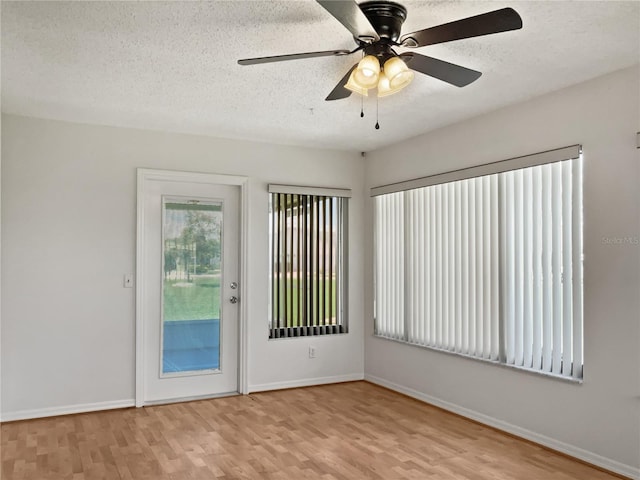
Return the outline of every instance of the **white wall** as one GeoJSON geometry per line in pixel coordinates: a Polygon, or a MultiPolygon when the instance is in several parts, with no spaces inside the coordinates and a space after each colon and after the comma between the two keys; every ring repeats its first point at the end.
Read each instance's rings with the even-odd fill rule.
{"type": "Polygon", "coordinates": [[[363,378],[363,370],[362,225],[364,164],[359,154],[289,147],[185,135],[85,125],[5,115],[2,122],[2,372],[2,419],[9,419],[86,408],[99,408],[130,403],[134,397],[135,367],[134,289],[123,289],[123,274],[135,271],[136,167],[244,175],[250,177],[249,286],[249,350],[248,379],[250,390],[263,389],[332,380],[363,378]],[[268,182],[353,188],[353,198],[350,204],[350,333],[346,335],[267,341],[268,271],[268,201],[267,186],[268,182]],[[316,345],[317,359],[308,359],[308,345],[316,345]]]}
{"type": "Polygon", "coordinates": [[[584,192],[584,335],[585,351],[584,384],[578,385],[373,337],[372,282],[371,201],[367,201],[367,250],[365,268],[365,373],[366,377],[541,441],[628,474],[640,475],[640,261],[640,197],[640,150],[636,150],[635,132],[640,131],[638,68],[625,70],[420,136],[388,149],[368,154],[367,176],[368,187],[381,185],[579,143],[584,146],[584,192]],[[631,237],[636,241],[620,245],[607,244],[605,239],[631,237]]]}

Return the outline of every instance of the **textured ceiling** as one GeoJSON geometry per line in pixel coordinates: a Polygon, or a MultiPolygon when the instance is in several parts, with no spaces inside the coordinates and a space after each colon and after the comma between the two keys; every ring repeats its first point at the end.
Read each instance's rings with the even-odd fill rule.
{"type": "Polygon", "coordinates": [[[364,99],[365,118],[360,118],[360,96],[328,103],[323,100],[359,56],[317,58],[251,66],[237,66],[236,59],[331,49],[351,49],[355,45],[348,31],[315,1],[121,2],[2,2],[2,110],[9,113],[98,124],[133,127],[357,151],[369,151],[433,129],[638,63],[640,59],[640,1],[400,1],[408,8],[405,33],[508,6],[515,8],[523,19],[524,29],[417,49],[421,53],[484,72],[482,78],[467,87],[458,88],[420,74],[403,92],[379,100],[380,130],[375,130],[376,97],[364,99]]]}

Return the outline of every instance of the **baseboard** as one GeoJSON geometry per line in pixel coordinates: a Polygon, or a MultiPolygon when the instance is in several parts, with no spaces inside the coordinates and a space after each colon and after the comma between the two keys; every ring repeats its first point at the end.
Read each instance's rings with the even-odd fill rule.
{"type": "Polygon", "coordinates": [[[209,400],[219,398],[224,398],[232,396],[236,396],[241,395],[237,392],[227,392],[225,393],[204,395],[200,395],[187,397],[180,397],[167,399],[147,401],[144,402],[143,406],[156,406],[173,404],[177,403],[181,403],[204,400],[209,400]]]}
{"type": "Polygon", "coordinates": [[[483,414],[437,398],[421,392],[369,374],[364,374],[364,380],[398,392],[443,409],[528,440],[607,470],[632,479],[640,479],[640,468],[633,467],[560,441],[483,414]]]}
{"type": "Polygon", "coordinates": [[[16,411],[12,412],[6,412],[2,414],[1,421],[3,422],[32,419],[89,412],[108,410],[131,407],[135,406],[135,399],[126,399],[128,400],[111,401],[72,405],[68,406],[16,411]]]}
{"type": "Polygon", "coordinates": [[[248,385],[248,393],[254,393],[258,392],[310,386],[345,382],[363,380],[365,376],[361,373],[355,373],[357,374],[352,374],[324,377],[319,377],[308,379],[304,379],[292,381],[278,382],[262,384],[248,385]]]}
{"type": "MultiPolygon", "coordinates": [[[[0,419],[1,422],[5,422],[40,418],[97,411],[131,407],[135,407],[135,398],[126,400],[80,404],[68,406],[28,410],[23,410],[3,413],[0,419]]],[[[361,373],[343,375],[326,377],[318,377],[309,379],[253,385],[249,385],[248,393],[310,386],[343,382],[363,380],[365,376],[361,373]]]]}

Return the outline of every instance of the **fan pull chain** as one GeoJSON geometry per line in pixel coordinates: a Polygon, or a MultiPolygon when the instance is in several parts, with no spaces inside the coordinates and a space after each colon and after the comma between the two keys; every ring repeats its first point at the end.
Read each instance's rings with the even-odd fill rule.
{"type": "MultiPolygon", "coordinates": [[[[364,104],[364,97],[365,96],[361,95],[361,110],[360,117],[363,118],[364,116],[363,106],[364,104]]],[[[362,52],[362,58],[364,58],[365,54],[364,49],[362,52]]]]}
{"type": "Polygon", "coordinates": [[[379,114],[379,99],[377,95],[376,96],[376,120],[375,129],[379,131],[380,127],[378,120],[379,114]]]}

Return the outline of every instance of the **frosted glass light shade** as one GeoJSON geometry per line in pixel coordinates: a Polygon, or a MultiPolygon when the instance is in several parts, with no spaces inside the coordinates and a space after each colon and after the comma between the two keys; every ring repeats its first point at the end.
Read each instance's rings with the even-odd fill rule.
{"type": "Polygon", "coordinates": [[[372,55],[367,55],[359,62],[358,66],[354,72],[354,81],[360,86],[367,89],[376,87],[380,71],[380,65],[378,59],[372,55]]]}
{"type": "Polygon", "coordinates": [[[391,95],[398,92],[410,83],[408,82],[404,83],[398,87],[395,88],[391,87],[389,80],[384,71],[381,72],[377,88],[377,93],[378,97],[383,97],[391,95]]]}
{"type": "Polygon", "coordinates": [[[414,79],[414,74],[399,57],[392,57],[384,63],[384,72],[389,80],[390,87],[394,89],[397,88],[402,88],[410,83],[414,79]]]}
{"type": "Polygon", "coordinates": [[[364,96],[368,96],[368,89],[363,87],[356,82],[354,78],[355,73],[355,69],[351,74],[346,85],[343,87],[355,93],[357,93],[364,96]]]}

